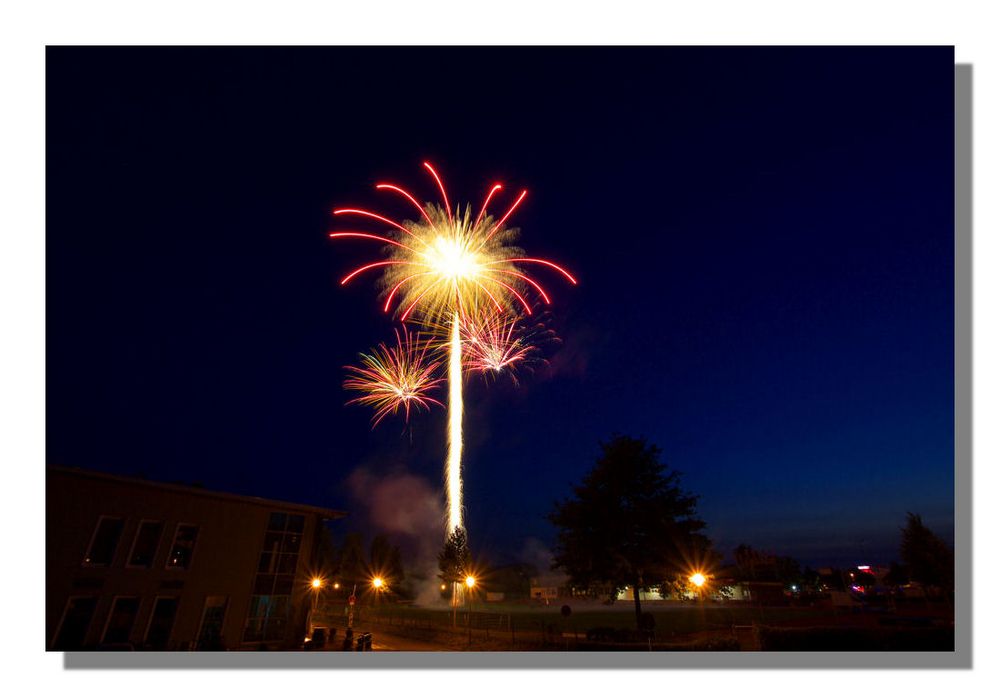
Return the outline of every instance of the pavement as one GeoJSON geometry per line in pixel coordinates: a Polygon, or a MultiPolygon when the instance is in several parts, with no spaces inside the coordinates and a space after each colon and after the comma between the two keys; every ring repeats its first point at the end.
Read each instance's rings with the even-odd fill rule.
{"type": "Polygon", "coordinates": [[[374,651],[455,651],[453,647],[438,643],[395,635],[387,634],[380,631],[372,631],[373,638],[372,647],[374,651]]]}

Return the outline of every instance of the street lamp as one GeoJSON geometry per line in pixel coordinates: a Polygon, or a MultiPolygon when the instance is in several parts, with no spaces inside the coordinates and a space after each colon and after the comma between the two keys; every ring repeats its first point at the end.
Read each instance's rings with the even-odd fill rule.
{"type": "Polygon", "coordinates": [[[471,647],[471,601],[472,591],[476,584],[476,579],[471,575],[467,575],[465,579],[465,584],[467,588],[466,596],[467,602],[467,616],[468,638],[468,643],[471,647]]]}
{"type": "Polygon", "coordinates": [[[308,624],[309,630],[309,637],[311,638],[314,629],[313,622],[317,607],[319,593],[323,585],[323,579],[319,577],[314,577],[311,581],[310,585],[313,592],[308,624]]]}
{"type": "Polygon", "coordinates": [[[384,580],[380,577],[373,577],[372,582],[373,588],[378,591],[382,589],[384,585],[384,580]]]}
{"type": "Polygon", "coordinates": [[[696,572],[689,577],[689,581],[700,590],[706,582],[706,578],[701,572],[696,572]]]}

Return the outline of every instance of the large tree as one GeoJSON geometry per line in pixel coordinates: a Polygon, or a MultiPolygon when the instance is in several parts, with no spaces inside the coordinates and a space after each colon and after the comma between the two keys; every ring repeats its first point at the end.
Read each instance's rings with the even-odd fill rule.
{"type": "Polygon", "coordinates": [[[900,554],[911,579],[918,582],[925,588],[934,587],[949,593],[954,589],[954,551],[946,542],[924,525],[920,516],[912,513],[907,513],[907,524],[902,530],[900,554]]]}
{"type": "Polygon", "coordinates": [[[637,627],[642,628],[639,592],[653,585],[672,583],[705,565],[711,555],[711,544],[701,532],[706,524],[695,515],[697,497],[681,490],[678,472],[667,470],[660,461],[661,450],[642,439],[618,436],[601,445],[601,454],[594,467],[573,490],[574,496],[557,504],[548,518],[559,530],[554,566],[565,570],[574,585],[586,587],[602,586],[609,589],[612,601],[625,587],[632,587],[637,627]]]}

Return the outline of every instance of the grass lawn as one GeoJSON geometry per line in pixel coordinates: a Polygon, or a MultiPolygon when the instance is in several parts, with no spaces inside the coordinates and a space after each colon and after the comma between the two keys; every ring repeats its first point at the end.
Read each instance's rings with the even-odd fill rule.
{"type": "MultiPolygon", "coordinates": [[[[475,614],[509,615],[514,627],[521,629],[541,629],[550,624],[559,632],[583,632],[594,627],[609,627],[617,629],[635,629],[634,607],[631,602],[618,602],[611,606],[570,600],[547,606],[524,603],[476,603],[473,608],[475,614]],[[572,612],[569,618],[563,618],[560,609],[564,602],[570,605],[572,612]]],[[[729,628],[733,625],[774,624],[811,618],[820,618],[829,614],[829,610],[785,607],[771,608],[757,608],[708,604],[701,606],[693,604],[673,602],[665,603],[648,602],[643,604],[643,611],[653,614],[657,634],[670,633],[684,634],[707,629],[729,628]]],[[[376,614],[389,621],[425,623],[429,625],[450,626],[452,621],[452,611],[446,608],[437,609],[391,604],[387,604],[376,608],[361,608],[362,615],[376,614]]],[[[458,611],[458,624],[464,624],[465,607],[458,611]]]]}

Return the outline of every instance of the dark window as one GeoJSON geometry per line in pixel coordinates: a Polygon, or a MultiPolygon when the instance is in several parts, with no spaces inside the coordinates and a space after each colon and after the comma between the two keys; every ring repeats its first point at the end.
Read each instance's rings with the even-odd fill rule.
{"type": "Polygon", "coordinates": [[[68,601],[62,622],[57,635],[53,644],[53,649],[60,651],[70,651],[82,648],[96,607],[97,597],[86,597],[84,598],[72,598],[68,601]]]}
{"type": "Polygon", "coordinates": [[[167,562],[167,568],[185,569],[189,568],[198,532],[198,527],[193,525],[183,525],[178,525],[171,550],[167,562]]]}
{"type": "Polygon", "coordinates": [[[101,517],[84,560],[85,564],[96,566],[109,566],[113,560],[123,527],[123,520],[116,518],[101,517]]]}
{"type": "Polygon", "coordinates": [[[145,521],[140,524],[128,563],[129,566],[142,567],[147,568],[151,566],[157,550],[163,527],[162,522],[152,521],[145,521]]]}
{"type": "Polygon", "coordinates": [[[254,593],[258,595],[269,595],[272,593],[274,580],[274,576],[270,574],[258,574],[255,580],[254,593]]]}
{"type": "Polygon", "coordinates": [[[268,529],[276,531],[284,531],[287,521],[287,516],[283,513],[275,512],[270,514],[268,529]]]}
{"type": "Polygon", "coordinates": [[[269,516],[257,568],[257,572],[253,589],[253,598],[249,607],[243,634],[243,642],[286,641],[289,630],[290,597],[293,589],[305,522],[305,516],[273,512],[269,516]]]}
{"type": "Polygon", "coordinates": [[[222,638],[222,628],[225,615],[227,600],[226,596],[209,596],[206,601],[196,647],[199,650],[219,650],[223,649],[222,638]]]}
{"type": "Polygon", "coordinates": [[[290,600],[288,596],[272,595],[254,595],[251,600],[243,636],[243,642],[272,641],[283,641],[286,637],[290,600]]]}
{"type": "Polygon", "coordinates": [[[282,546],[282,552],[289,553],[297,553],[301,545],[301,535],[297,534],[285,534],[282,546]]]}
{"type": "Polygon", "coordinates": [[[135,621],[139,606],[139,599],[132,597],[128,598],[120,597],[115,599],[102,642],[106,644],[123,644],[129,641],[132,628],[135,621]]]}
{"type": "Polygon", "coordinates": [[[146,648],[152,650],[163,650],[167,648],[169,638],[173,625],[178,605],[178,598],[157,598],[151,618],[146,637],[146,648]]]}
{"type": "Polygon", "coordinates": [[[297,554],[282,554],[278,565],[277,572],[281,574],[295,574],[296,566],[298,556],[297,554]]]}
{"type": "Polygon", "coordinates": [[[286,575],[278,575],[275,577],[274,592],[275,595],[290,595],[293,587],[294,576],[290,574],[286,575]]]}

